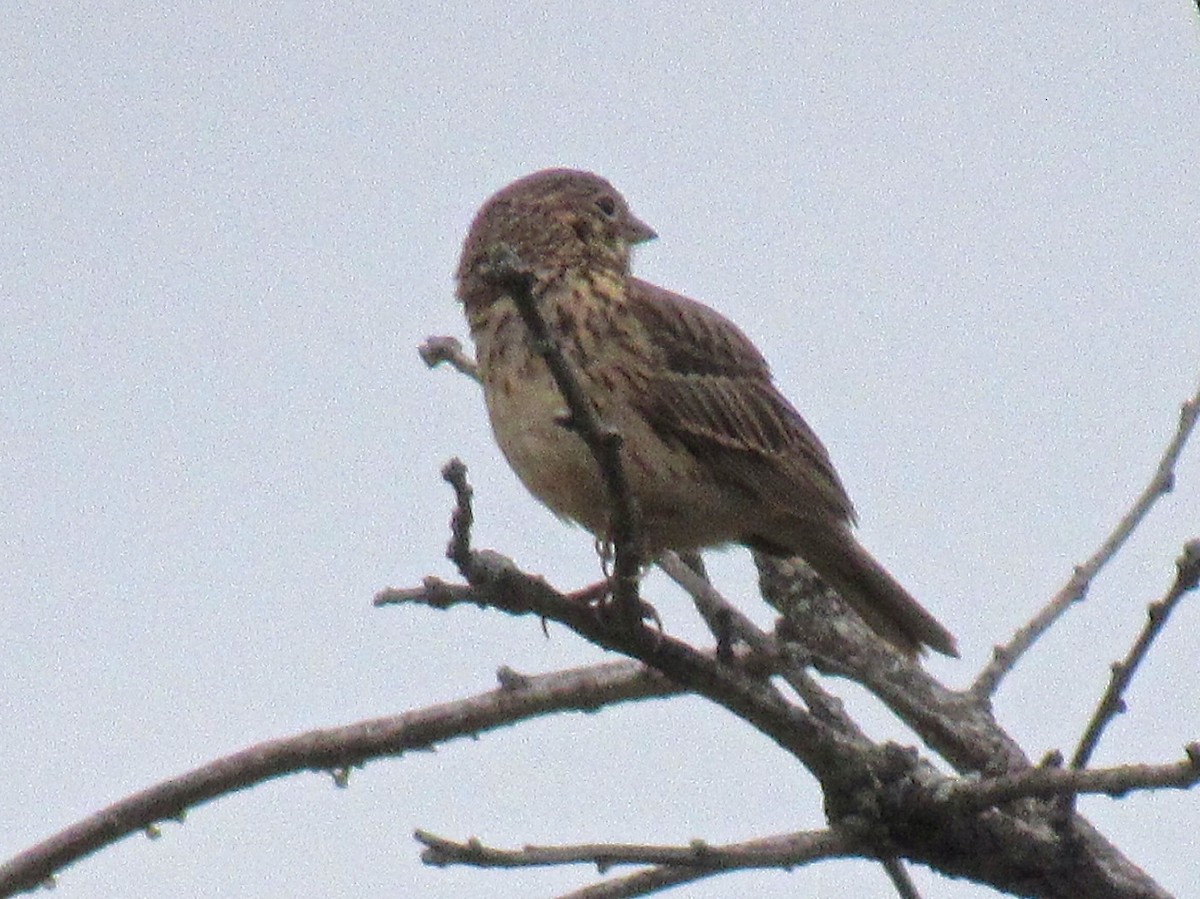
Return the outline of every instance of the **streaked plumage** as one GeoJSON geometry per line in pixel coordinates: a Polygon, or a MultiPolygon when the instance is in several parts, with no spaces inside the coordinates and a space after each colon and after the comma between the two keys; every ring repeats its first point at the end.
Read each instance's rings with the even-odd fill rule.
{"type": "Polygon", "coordinates": [[[850,530],[855,511],[821,441],[774,385],[765,359],[736,326],[711,308],[633,277],[629,272],[629,246],[655,236],[607,181],[589,173],[554,168],[525,177],[495,194],[479,212],[466,239],[457,275],[459,299],[463,302],[473,337],[491,423],[502,452],[528,489],[554,511],[604,538],[609,528],[604,490],[594,460],[581,439],[561,424],[566,408],[541,358],[534,351],[512,300],[483,274],[492,250],[504,243],[532,268],[541,310],[602,420],[622,433],[626,473],[642,514],[643,550],[650,558],[668,549],[685,550],[739,543],[779,556],[800,556],[829,581],[878,633],[910,655],[925,645],[955,655],[954,639],[858,544],[850,530]]]}

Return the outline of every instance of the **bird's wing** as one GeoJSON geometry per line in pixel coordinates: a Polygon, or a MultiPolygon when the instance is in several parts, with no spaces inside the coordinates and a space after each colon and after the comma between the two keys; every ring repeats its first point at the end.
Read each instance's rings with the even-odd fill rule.
{"type": "Polygon", "coordinates": [[[626,300],[661,359],[653,378],[636,400],[643,415],[662,439],[683,445],[719,480],[771,505],[784,508],[801,517],[853,520],[853,508],[820,440],[791,404],[773,385],[768,365],[749,339],[729,320],[700,303],[637,279],[630,279],[626,300]]]}

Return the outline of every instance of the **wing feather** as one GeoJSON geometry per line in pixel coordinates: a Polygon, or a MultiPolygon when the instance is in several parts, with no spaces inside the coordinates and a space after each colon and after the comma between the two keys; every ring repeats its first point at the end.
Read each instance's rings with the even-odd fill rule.
{"type": "Polygon", "coordinates": [[[774,386],[768,365],[749,339],[730,321],[704,305],[637,279],[631,279],[626,298],[662,362],[639,402],[640,410],[661,438],[684,446],[720,481],[797,516],[853,520],[853,508],[822,443],[792,405],[774,386]]]}

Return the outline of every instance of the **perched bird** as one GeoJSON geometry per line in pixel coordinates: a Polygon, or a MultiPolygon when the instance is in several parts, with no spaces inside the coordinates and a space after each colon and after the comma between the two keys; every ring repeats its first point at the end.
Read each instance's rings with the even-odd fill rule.
{"type": "Polygon", "coordinates": [[[602,422],[620,433],[623,467],[639,511],[643,554],[648,560],[664,552],[740,544],[780,557],[802,557],[883,637],[909,656],[925,647],[956,656],[955,639],[858,543],[852,532],[854,509],[821,441],[774,384],[763,356],[735,325],[708,306],[640,280],[630,274],[630,248],[657,235],[631,212],[624,198],[604,178],[582,171],[549,168],[515,181],[491,197],[476,215],[466,238],[457,272],[457,296],[465,307],[493,432],[511,467],[529,490],[551,510],[605,539],[610,527],[605,489],[594,457],[580,437],[566,425],[566,405],[505,287],[489,274],[498,248],[512,250],[531,271],[539,310],[602,422]]]}

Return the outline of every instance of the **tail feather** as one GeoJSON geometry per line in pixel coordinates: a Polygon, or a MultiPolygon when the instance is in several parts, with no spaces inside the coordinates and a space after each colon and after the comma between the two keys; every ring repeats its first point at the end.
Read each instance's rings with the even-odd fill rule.
{"type": "Polygon", "coordinates": [[[806,521],[803,527],[788,528],[786,532],[754,537],[746,542],[778,556],[800,556],[853,608],[874,631],[910,657],[918,656],[925,646],[948,656],[959,657],[954,637],[858,543],[847,527],[836,525],[817,527],[806,521]]]}

